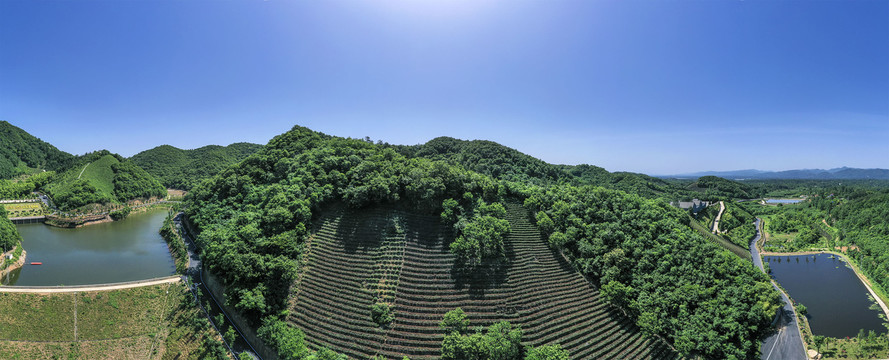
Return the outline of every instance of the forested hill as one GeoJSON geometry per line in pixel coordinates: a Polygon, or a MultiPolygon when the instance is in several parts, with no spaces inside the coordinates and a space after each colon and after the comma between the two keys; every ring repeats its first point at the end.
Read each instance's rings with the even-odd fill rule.
{"type": "Polygon", "coordinates": [[[601,186],[606,188],[625,191],[649,198],[661,198],[672,199],[693,196],[696,195],[681,187],[668,182],[662,179],[643,174],[627,172],[611,172],[596,166],[583,164],[574,166],[566,165],[561,165],[561,168],[566,172],[572,175],[575,182],[582,185],[588,185],[601,186]]]}
{"type": "Polygon", "coordinates": [[[545,184],[566,183],[576,185],[592,185],[634,193],[647,198],[665,197],[670,199],[693,195],[687,190],[669,183],[661,179],[642,174],[626,172],[610,172],[600,167],[589,165],[560,165],[550,164],[514,149],[491,141],[481,140],[468,141],[446,137],[438,137],[424,144],[409,146],[394,146],[398,151],[408,157],[418,157],[434,160],[440,160],[460,165],[470,170],[502,180],[536,184],[540,185],[545,184]]]}
{"type": "Polygon", "coordinates": [[[570,176],[556,166],[492,141],[480,140],[467,141],[448,137],[439,137],[420,145],[397,147],[400,152],[409,157],[420,157],[432,160],[442,160],[461,165],[465,168],[503,180],[534,182],[545,182],[565,180],[570,176]]]}
{"type": "Polygon", "coordinates": [[[188,190],[208,178],[218,173],[261,149],[262,145],[247,143],[235,143],[227,146],[210,145],[190,150],[184,150],[168,145],[163,145],[139,153],[133,156],[131,160],[146,171],[159,179],[164,186],[175,189],[188,190]]]}
{"type": "Polygon", "coordinates": [[[70,154],[59,150],[54,146],[39,139],[19,128],[5,121],[0,121],[0,179],[10,178],[22,174],[28,173],[35,169],[41,169],[56,171],[66,168],[75,157],[70,154]]]}
{"type": "MultiPolygon", "coordinates": [[[[688,216],[662,201],[596,186],[530,179],[533,174],[558,176],[538,160],[507,151],[489,142],[465,142],[444,138],[438,139],[444,150],[408,149],[326,135],[298,126],[274,138],[263,149],[194,188],[186,198],[186,216],[198,229],[197,241],[208,269],[223,279],[228,288],[226,300],[254,322],[261,337],[275,346],[285,359],[305,353],[304,335],[287,320],[292,289],[300,280],[329,285],[329,278],[299,280],[304,270],[305,253],[314,231],[332,207],[348,207],[357,212],[370,211],[379,206],[394,206],[414,214],[425,214],[451,230],[444,246],[455,259],[452,273],[472,279],[498,279],[505,264],[517,263],[510,250],[509,234],[528,231],[529,227],[511,227],[503,204],[524,204],[524,211],[535,215],[531,223],[546,237],[527,240],[541,242],[566,255],[575,270],[583,273],[611,305],[622,309],[644,333],[661,336],[684,356],[710,358],[752,358],[758,353],[761,336],[770,331],[770,322],[781,302],[765,276],[751,265],[698,235],[688,225],[688,216]],[[482,174],[457,159],[487,164],[482,174]],[[489,149],[496,158],[474,152],[476,148],[489,149]],[[487,174],[498,165],[500,179],[487,174]],[[525,160],[512,165],[519,169],[505,169],[507,162],[525,160]],[[441,154],[440,160],[428,159],[441,154]]],[[[338,249],[321,250],[311,244],[311,251],[327,251],[326,255],[347,258],[370,245],[347,243],[338,249]]],[[[373,239],[387,239],[404,230],[397,224],[380,228],[360,227],[373,239]]],[[[364,321],[372,312],[370,304],[349,293],[340,293],[344,300],[367,306],[367,316],[344,320],[344,324],[364,321]]],[[[400,272],[401,261],[385,262],[364,264],[364,268],[400,272]]],[[[443,328],[409,335],[427,342],[445,337],[443,328]]],[[[323,276],[346,278],[346,272],[336,271],[323,276]]],[[[340,299],[313,299],[311,303],[326,304],[340,299]]],[[[409,309],[393,308],[397,320],[399,312],[411,316],[409,309]]],[[[460,333],[446,336],[462,343],[460,333]]],[[[379,249],[384,252],[402,255],[402,251],[379,249]]],[[[346,342],[325,341],[347,347],[346,342]]]]}
{"type": "Polygon", "coordinates": [[[690,185],[689,189],[696,191],[703,192],[705,197],[720,197],[734,199],[750,199],[762,197],[765,192],[763,187],[751,186],[751,185],[714,176],[702,176],[690,185]]]}
{"type": "Polygon", "coordinates": [[[120,203],[137,198],[160,197],[166,194],[165,188],[152,176],[131,161],[127,160],[119,155],[103,150],[78,156],[72,167],[63,172],[58,172],[44,188],[51,195],[57,206],[65,210],[77,208],[90,204],[120,203]]]}

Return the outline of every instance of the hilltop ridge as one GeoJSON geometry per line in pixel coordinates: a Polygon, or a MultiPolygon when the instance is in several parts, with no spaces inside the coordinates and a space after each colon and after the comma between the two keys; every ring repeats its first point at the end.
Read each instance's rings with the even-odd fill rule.
{"type": "Polygon", "coordinates": [[[54,146],[39,139],[6,121],[0,121],[0,180],[31,172],[34,169],[44,169],[50,171],[57,171],[66,168],[74,160],[74,156],[58,149],[54,146]]]}
{"type": "Polygon", "coordinates": [[[226,146],[209,145],[194,149],[186,150],[180,149],[170,145],[163,145],[138,153],[129,159],[143,168],[150,174],[158,178],[163,185],[169,188],[188,190],[204,180],[220,172],[224,169],[240,161],[259,150],[263,145],[240,142],[226,146]]]}

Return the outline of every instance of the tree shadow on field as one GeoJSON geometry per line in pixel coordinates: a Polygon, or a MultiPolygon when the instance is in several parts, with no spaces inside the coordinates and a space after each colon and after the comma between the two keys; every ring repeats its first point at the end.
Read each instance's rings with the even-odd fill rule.
{"type": "Polygon", "coordinates": [[[367,252],[378,248],[382,242],[381,234],[384,229],[386,224],[385,217],[377,217],[373,208],[365,208],[357,210],[349,209],[341,212],[339,218],[339,222],[336,228],[336,237],[340,242],[345,253],[349,254],[353,254],[357,252],[367,252]]]}
{"type": "Polygon", "coordinates": [[[468,267],[458,262],[455,263],[451,270],[451,275],[455,282],[455,290],[467,289],[470,298],[475,299],[484,299],[486,292],[490,289],[494,289],[500,287],[506,280],[507,261],[500,259],[487,262],[472,268],[468,267]]]}

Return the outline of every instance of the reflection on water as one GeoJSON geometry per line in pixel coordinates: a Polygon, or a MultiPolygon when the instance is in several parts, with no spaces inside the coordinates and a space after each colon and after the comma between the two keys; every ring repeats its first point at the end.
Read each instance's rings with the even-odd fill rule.
{"type": "Polygon", "coordinates": [[[775,280],[786,289],[790,297],[806,306],[809,314],[809,321],[813,332],[818,335],[840,338],[856,336],[860,329],[871,330],[880,333],[887,332],[879,317],[881,310],[870,309],[874,303],[868,299],[869,292],[851,269],[840,259],[829,254],[800,256],[767,256],[763,259],[768,262],[775,280]]]}
{"type": "Polygon", "coordinates": [[[79,285],[139,280],[170,275],[176,271],[165,242],[158,232],[167,213],[165,210],[153,210],[146,213],[133,214],[122,221],[92,225],[74,229],[57,228],[39,224],[16,225],[23,239],[23,246],[27,253],[26,265],[1,279],[5,285],[35,286],[56,285],[79,285]],[[42,262],[44,265],[28,265],[32,262],[42,262]]]}

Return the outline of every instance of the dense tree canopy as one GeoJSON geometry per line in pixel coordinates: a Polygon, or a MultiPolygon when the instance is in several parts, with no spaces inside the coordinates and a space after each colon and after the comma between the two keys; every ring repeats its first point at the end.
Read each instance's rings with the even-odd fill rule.
{"type": "Polygon", "coordinates": [[[114,194],[117,200],[124,202],[131,199],[157,197],[163,197],[166,193],[165,189],[158,180],[136,165],[130,160],[111,165],[114,173],[113,181],[114,187],[114,194]]]}
{"type": "Polygon", "coordinates": [[[545,345],[535,348],[531,347],[526,349],[522,344],[523,333],[521,329],[506,321],[501,321],[491,325],[485,330],[479,328],[474,332],[469,331],[470,322],[462,309],[458,308],[446,313],[439,326],[448,333],[442,342],[441,355],[441,360],[568,360],[569,354],[558,345],[545,345]]]}
{"type": "Polygon", "coordinates": [[[74,157],[35,137],[5,121],[0,121],[0,180],[31,172],[29,169],[44,169],[54,171],[63,170],[69,166],[74,157]]]}
{"type": "Polygon", "coordinates": [[[394,146],[399,152],[410,157],[419,157],[434,160],[442,160],[497,179],[525,184],[552,185],[556,184],[593,185],[633,193],[650,198],[662,197],[667,198],[689,197],[696,196],[694,192],[661,179],[642,174],[623,172],[609,172],[602,168],[590,165],[554,165],[494,142],[481,140],[466,141],[447,137],[438,137],[424,144],[412,146],[394,146]]]}
{"type": "Polygon", "coordinates": [[[763,189],[743,183],[714,176],[704,176],[699,178],[689,187],[705,191],[704,192],[703,198],[710,199],[723,199],[727,200],[738,199],[750,199],[762,197],[764,193],[763,189]]]}
{"type": "Polygon", "coordinates": [[[0,253],[11,250],[20,243],[22,239],[13,223],[8,219],[7,215],[8,215],[4,207],[0,206],[0,253]]]}
{"type": "MultiPolygon", "coordinates": [[[[644,331],[667,338],[682,354],[722,358],[747,358],[758,352],[758,337],[767,330],[780,301],[762,273],[695,234],[687,225],[688,216],[658,200],[648,200],[619,191],[586,185],[563,170],[557,177],[568,180],[553,180],[548,169],[535,172],[535,165],[495,171],[494,164],[503,164],[506,160],[491,161],[482,173],[466,169],[458,158],[473,158],[449,148],[479,144],[441,139],[443,149],[394,147],[363,140],[337,138],[297,127],[271,140],[262,150],[193,189],[187,198],[187,216],[199,230],[198,242],[206,266],[227,284],[227,299],[256,324],[272,324],[287,307],[287,295],[301,265],[304,242],[315,218],[329,204],[340,203],[356,208],[381,203],[398,203],[420,212],[441,214],[442,220],[453,225],[456,232],[452,250],[467,263],[479,264],[502,256],[509,227],[500,202],[515,197],[538,214],[538,224],[553,245],[564,251],[578,269],[599,285],[610,302],[624,309],[644,331]],[[534,181],[517,181],[535,175],[534,181]]],[[[489,334],[461,334],[449,337],[448,346],[456,352],[466,351],[489,334]]],[[[505,344],[510,342],[515,329],[502,325],[493,330],[505,344]]],[[[650,183],[629,182],[652,190],[664,185],[654,179],[650,183]]],[[[484,142],[479,148],[498,154],[503,149],[484,142]]],[[[514,154],[502,158],[522,160],[514,154]]],[[[536,164],[534,158],[526,157],[527,163],[536,164]]]]}
{"type": "Polygon", "coordinates": [[[327,204],[340,202],[356,208],[383,202],[405,202],[415,209],[429,213],[441,211],[442,200],[463,198],[468,192],[472,198],[488,202],[496,200],[505,192],[505,185],[485,176],[442,162],[416,158],[410,159],[388,148],[360,140],[332,137],[300,127],[274,138],[259,152],[194,189],[187,198],[187,215],[200,231],[197,241],[202,249],[204,262],[212,272],[224,279],[228,289],[227,299],[256,323],[265,318],[275,317],[286,308],[286,299],[300,262],[304,241],[315,215],[327,204]],[[264,300],[264,304],[250,300],[259,296],[264,300]]]}
{"type": "Polygon", "coordinates": [[[52,179],[56,172],[48,171],[43,172],[39,172],[17,181],[7,180],[0,180],[0,199],[13,199],[34,198],[33,192],[48,184],[52,179]]]}
{"type": "Polygon", "coordinates": [[[685,224],[687,217],[679,210],[660,202],[601,188],[564,186],[533,192],[525,202],[526,206],[537,211],[538,226],[549,235],[551,244],[565,252],[577,268],[601,285],[603,295],[613,304],[627,311],[644,331],[667,338],[679,352],[686,355],[701,355],[709,358],[740,359],[753,357],[759,349],[757,339],[767,331],[781,301],[771,288],[766,277],[747,263],[712,244],[695,233],[685,224]]]}
{"type": "Polygon", "coordinates": [[[858,247],[859,251],[851,253],[868,276],[876,282],[878,287],[885,293],[889,288],[889,188],[875,190],[862,188],[846,188],[827,189],[823,194],[813,199],[812,206],[819,207],[832,218],[840,232],[844,242],[858,247]],[[842,195],[846,199],[837,199],[842,195]]]}
{"type": "Polygon", "coordinates": [[[136,154],[131,159],[134,163],[155,177],[166,187],[176,189],[189,190],[201,182],[217,174],[261,149],[262,145],[247,143],[236,143],[226,146],[210,145],[190,150],[184,150],[168,145],[159,146],[136,154]]]}
{"type": "Polygon", "coordinates": [[[492,203],[487,203],[481,199],[475,200],[471,193],[466,193],[463,197],[464,206],[460,206],[455,199],[446,199],[443,203],[442,219],[447,222],[453,222],[456,235],[455,241],[450,244],[450,249],[457,257],[457,263],[464,270],[471,271],[484,263],[496,266],[506,258],[505,244],[504,240],[510,231],[510,226],[506,218],[506,211],[502,204],[496,202],[492,203]]]}

